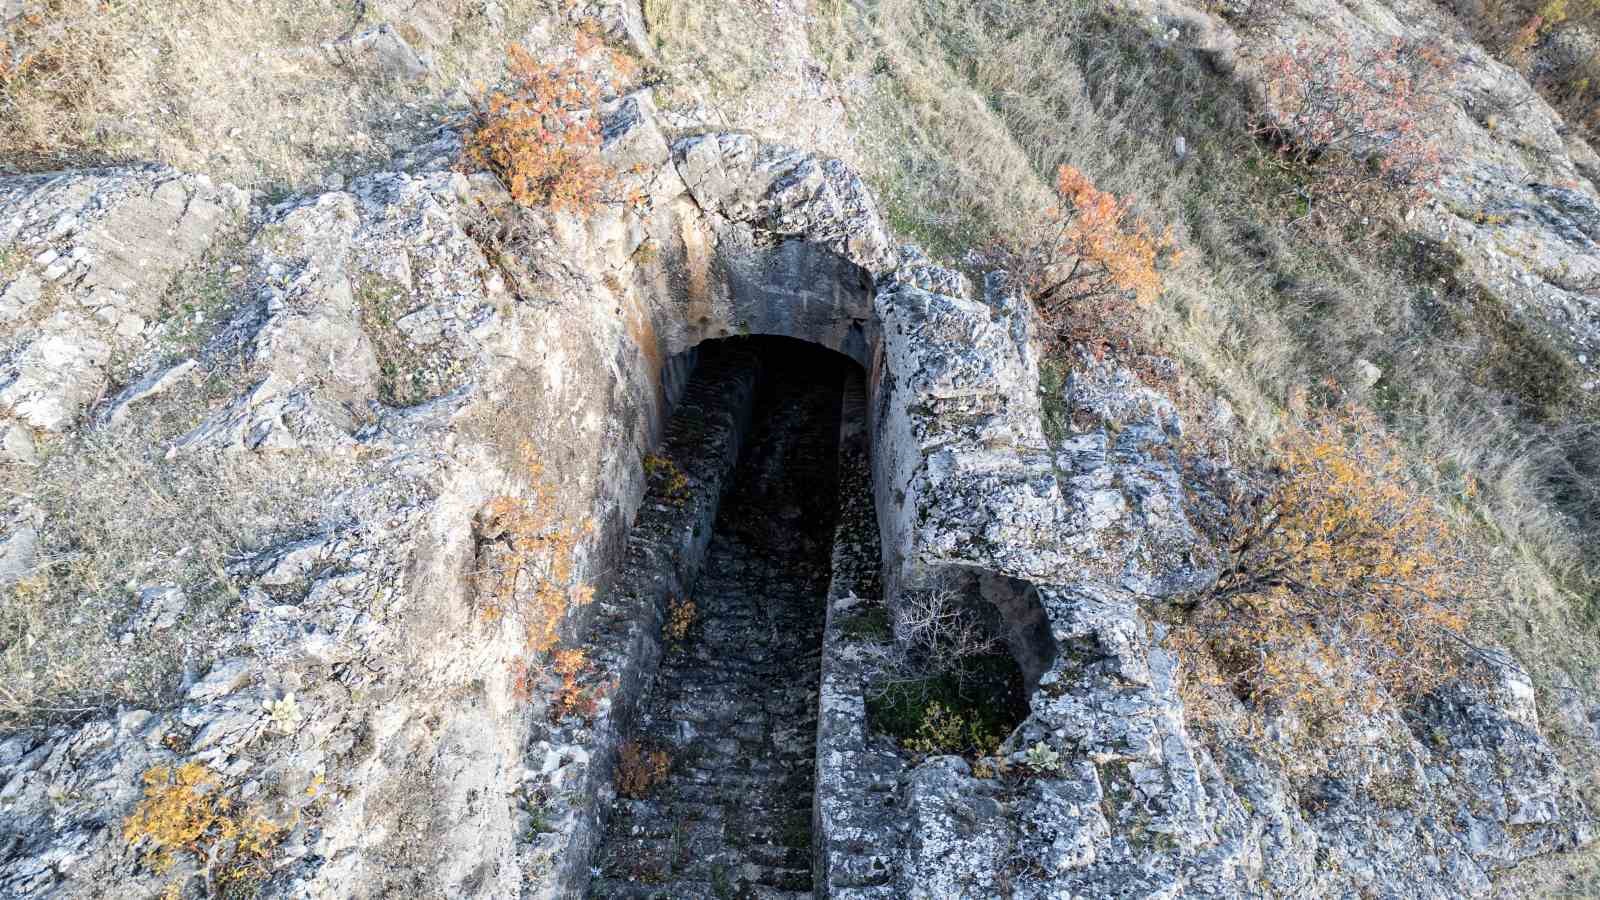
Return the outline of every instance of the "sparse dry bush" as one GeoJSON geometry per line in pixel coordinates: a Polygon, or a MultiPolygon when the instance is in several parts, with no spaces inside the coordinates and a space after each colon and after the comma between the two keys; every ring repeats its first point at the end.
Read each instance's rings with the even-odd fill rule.
{"type": "Polygon", "coordinates": [[[223,794],[220,775],[198,762],[175,767],[159,766],[144,772],[144,797],[123,823],[123,839],[130,844],[145,843],[144,864],[158,874],[167,872],[177,861],[180,852],[192,855],[205,875],[207,896],[235,896],[266,879],[271,874],[267,862],[287,829],[256,813],[239,807],[236,801],[223,794]]]}
{"type": "Polygon", "coordinates": [[[626,740],[619,749],[619,762],[617,774],[618,790],[624,796],[634,799],[645,799],[654,787],[665,780],[670,770],[670,757],[665,751],[658,749],[648,749],[634,740],[626,740]]]}
{"type": "Polygon", "coordinates": [[[965,667],[973,660],[993,653],[999,644],[988,624],[964,603],[960,595],[947,585],[928,590],[905,592],[895,610],[893,628],[897,658],[889,668],[900,678],[919,679],[948,672],[960,679],[965,676],[965,667]]]}
{"type": "Polygon", "coordinates": [[[1280,163],[1315,174],[1306,201],[1348,209],[1367,208],[1381,202],[1416,203],[1443,174],[1444,152],[1431,118],[1441,104],[1454,64],[1434,44],[1397,39],[1371,52],[1355,50],[1345,43],[1314,44],[1302,38],[1289,48],[1269,53],[1263,61],[1266,116],[1255,130],[1277,146],[1280,163]]]}
{"type": "Polygon", "coordinates": [[[518,452],[531,491],[529,497],[502,495],[492,498],[480,514],[477,530],[481,540],[489,545],[479,549],[484,564],[476,573],[481,615],[494,622],[511,613],[519,615],[525,630],[525,646],[538,655],[550,651],[559,641],[559,628],[570,610],[593,601],[593,589],[577,579],[574,559],[578,541],[590,530],[587,522],[575,526],[560,516],[554,486],[544,476],[544,469],[531,442],[523,442],[518,452]]]}
{"type": "Polygon", "coordinates": [[[697,608],[693,600],[688,598],[679,598],[673,600],[669,605],[665,631],[669,640],[675,643],[680,643],[685,640],[697,617],[697,608]]]}
{"type": "Polygon", "coordinates": [[[554,655],[553,669],[560,681],[550,712],[553,721],[562,721],[575,716],[586,721],[593,718],[597,711],[599,702],[606,692],[607,686],[595,683],[596,672],[593,664],[582,649],[557,650],[554,655]]]}
{"type": "Polygon", "coordinates": [[[474,125],[466,140],[465,155],[467,163],[496,173],[515,202],[525,206],[549,205],[557,210],[584,213],[593,209],[615,175],[600,158],[599,83],[574,60],[544,66],[522,47],[513,43],[508,50],[508,88],[485,93],[474,101],[474,125]]]}
{"type": "Polygon", "coordinates": [[[954,580],[924,590],[904,592],[896,605],[892,622],[893,642],[879,647],[868,681],[867,712],[874,728],[895,737],[908,752],[921,755],[955,754],[973,758],[989,756],[1028,711],[1019,668],[997,636],[997,623],[980,608],[978,598],[965,596],[954,580]]]}
{"type": "Polygon", "coordinates": [[[1385,696],[1406,697],[1430,691],[1460,673],[1469,646],[1464,639],[1467,603],[1487,590],[1487,577],[1473,545],[1453,529],[1407,473],[1400,450],[1369,413],[1348,409],[1287,429],[1274,444],[1278,469],[1263,492],[1238,504],[1236,518],[1225,528],[1226,558],[1217,586],[1191,609],[1179,644],[1206,643],[1216,660],[1216,667],[1192,667],[1193,674],[1226,685],[1258,708],[1272,704],[1318,716],[1371,710],[1385,696]]]}

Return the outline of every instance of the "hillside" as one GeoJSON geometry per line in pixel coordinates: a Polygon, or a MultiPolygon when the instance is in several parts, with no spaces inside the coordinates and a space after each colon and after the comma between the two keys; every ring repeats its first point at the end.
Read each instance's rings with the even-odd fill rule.
{"type": "Polygon", "coordinates": [[[1600,778],[1600,163],[1593,75],[1600,6],[1293,0],[1042,4],[1011,0],[367,0],[363,2],[0,0],[0,897],[1562,897],[1600,894],[1600,778]]]}

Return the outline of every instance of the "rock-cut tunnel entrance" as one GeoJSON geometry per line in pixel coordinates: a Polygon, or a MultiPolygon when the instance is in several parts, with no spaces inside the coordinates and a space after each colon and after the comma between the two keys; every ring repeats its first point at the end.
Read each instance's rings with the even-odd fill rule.
{"type": "MultiPolygon", "coordinates": [[[[714,340],[699,345],[678,412],[669,423],[664,453],[699,439],[698,411],[741,391],[750,390],[749,423],[712,524],[704,561],[682,597],[674,598],[665,616],[662,659],[622,747],[617,797],[595,859],[590,897],[813,897],[812,817],[820,659],[834,528],[839,511],[839,455],[841,420],[862,417],[861,368],[845,355],[795,339],[765,336],[714,340]]],[[[671,469],[675,462],[657,458],[657,469],[671,469]]],[[[680,373],[687,367],[681,360],[667,367],[680,373]]]]}

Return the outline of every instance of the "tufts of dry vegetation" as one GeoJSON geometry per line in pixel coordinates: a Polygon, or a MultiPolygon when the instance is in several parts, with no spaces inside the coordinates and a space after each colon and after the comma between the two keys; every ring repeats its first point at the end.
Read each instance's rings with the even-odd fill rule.
{"type": "Polygon", "coordinates": [[[515,202],[524,206],[548,205],[559,211],[586,213],[594,208],[615,176],[600,158],[599,83],[576,60],[543,65],[523,47],[513,44],[508,48],[508,88],[485,93],[474,102],[474,122],[464,149],[467,164],[496,173],[515,202]]]}
{"type": "Polygon", "coordinates": [[[671,759],[665,751],[658,749],[649,749],[634,740],[626,740],[619,749],[619,761],[617,773],[618,790],[623,796],[633,799],[645,799],[657,785],[665,781],[670,771],[671,759]]]}
{"type": "Polygon", "coordinates": [[[285,827],[244,808],[223,793],[220,775],[198,762],[175,767],[157,766],[144,773],[144,797],[123,823],[123,839],[131,845],[145,845],[144,864],[159,875],[171,869],[182,853],[190,856],[201,867],[207,896],[253,896],[256,887],[270,877],[270,857],[286,831],[285,827]]]}
{"type": "Polygon", "coordinates": [[[34,566],[18,583],[0,588],[0,722],[13,726],[83,716],[116,704],[161,704],[176,696],[184,668],[204,668],[238,628],[231,614],[240,598],[230,564],[278,541],[283,534],[320,532],[330,512],[320,500],[333,494],[340,474],[330,466],[205,454],[165,457],[166,441],[194,426],[217,394],[215,373],[175,388],[125,427],[46,441],[38,468],[0,467],[0,487],[26,517],[37,515],[38,553],[34,566]],[[145,624],[144,588],[163,585],[179,588],[182,604],[169,627],[145,624]]]}
{"type": "Polygon", "coordinates": [[[1600,32],[1600,3],[1593,0],[1439,0],[1441,6],[1450,12],[1471,34],[1474,40],[1528,78],[1535,88],[1593,146],[1600,137],[1600,57],[1593,52],[1593,41],[1600,32]]]}
{"type": "Polygon", "coordinates": [[[403,285],[380,277],[368,275],[358,279],[355,296],[363,330],[371,341],[379,368],[378,396],[384,404],[397,407],[410,407],[441,396],[451,389],[459,362],[451,359],[443,346],[431,348],[420,347],[407,336],[397,323],[408,311],[405,303],[411,298],[403,285]]]}

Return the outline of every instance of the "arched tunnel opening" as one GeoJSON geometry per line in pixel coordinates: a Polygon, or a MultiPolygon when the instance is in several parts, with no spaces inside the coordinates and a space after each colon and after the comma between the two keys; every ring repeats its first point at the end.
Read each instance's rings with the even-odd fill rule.
{"type": "MultiPolygon", "coordinates": [[[[950,753],[972,757],[988,754],[1027,714],[1026,694],[1041,667],[1034,648],[1037,626],[1001,601],[1020,592],[959,570],[939,584],[942,624],[977,630],[982,648],[963,659],[936,659],[948,649],[934,640],[904,654],[897,648],[907,610],[890,611],[882,595],[868,436],[867,374],[855,358],[801,339],[763,335],[709,339],[665,362],[660,377],[663,398],[672,409],[659,450],[644,461],[649,481],[641,516],[683,502],[681,481],[693,482],[711,458],[734,460],[694,527],[701,550],[666,551],[697,558],[659,605],[659,660],[619,730],[615,790],[589,870],[589,897],[812,897],[819,883],[816,847],[819,703],[831,603],[842,596],[878,611],[879,629],[846,628],[851,639],[878,639],[884,659],[908,663],[881,668],[865,695],[870,729],[914,758],[950,753]],[[929,739],[929,731],[955,726],[964,737],[954,745],[929,739]]],[[[658,566],[662,555],[645,553],[639,559],[658,566]]]]}

